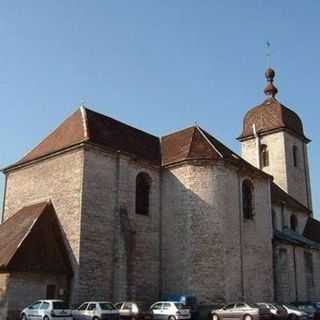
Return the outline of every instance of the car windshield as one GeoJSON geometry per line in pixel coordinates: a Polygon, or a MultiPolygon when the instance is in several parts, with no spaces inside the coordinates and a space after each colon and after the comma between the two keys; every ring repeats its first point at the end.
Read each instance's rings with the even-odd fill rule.
{"type": "Polygon", "coordinates": [[[312,305],[308,304],[302,304],[298,306],[298,309],[303,310],[309,312],[314,312],[316,311],[314,307],[312,305]]]}
{"type": "Polygon", "coordinates": [[[290,309],[297,310],[295,311],[300,311],[296,306],[288,304],[289,305],[283,305],[290,309]]]}
{"type": "Polygon", "coordinates": [[[180,310],[181,309],[186,309],[186,306],[184,304],[180,303],[174,303],[176,307],[176,308],[180,310]]]}
{"type": "Polygon", "coordinates": [[[115,307],[110,303],[99,303],[101,310],[115,310],[115,307]]]}
{"type": "Polygon", "coordinates": [[[53,302],[53,309],[56,310],[60,310],[67,309],[69,308],[67,304],[65,302],[59,301],[55,301],[57,302],[53,302]]]}

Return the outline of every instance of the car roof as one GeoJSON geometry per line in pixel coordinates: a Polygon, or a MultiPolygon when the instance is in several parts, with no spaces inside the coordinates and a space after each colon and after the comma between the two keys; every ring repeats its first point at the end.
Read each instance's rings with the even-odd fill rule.
{"type": "Polygon", "coordinates": [[[112,302],[108,301],[85,301],[87,302],[83,302],[82,304],[89,303],[107,303],[114,304],[112,302]]]}

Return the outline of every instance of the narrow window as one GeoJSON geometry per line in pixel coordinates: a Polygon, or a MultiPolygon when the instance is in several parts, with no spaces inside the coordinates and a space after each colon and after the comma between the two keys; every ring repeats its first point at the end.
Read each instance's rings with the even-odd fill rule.
{"type": "Polygon", "coordinates": [[[292,148],[293,158],[293,163],[294,167],[297,167],[298,165],[298,149],[296,145],[295,144],[292,148]]]}
{"type": "Polygon", "coordinates": [[[269,152],[267,147],[268,146],[264,144],[260,146],[261,159],[262,167],[266,167],[269,166],[269,152]]]}
{"type": "Polygon", "coordinates": [[[47,285],[46,290],[46,299],[55,299],[56,297],[56,285],[50,284],[51,285],[47,285]]]}
{"type": "Polygon", "coordinates": [[[253,219],[254,214],[253,211],[253,185],[251,181],[247,179],[243,181],[242,186],[242,201],[243,211],[243,215],[245,219],[253,219]]]}
{"type": "Polygon", "coordinates": [[[136,178],[136,212],[137,214],[148,215],[149,213],[149,201],[150,191],[151,179],[148,174],[144,173],[139,173],[136,178]]]}
{"type": "Polygon", "coordinates": [[[290,218],[290,226],[292,231],[297,231],[297,227],[298,223],[296,215],[292,214],[290,218]]]}

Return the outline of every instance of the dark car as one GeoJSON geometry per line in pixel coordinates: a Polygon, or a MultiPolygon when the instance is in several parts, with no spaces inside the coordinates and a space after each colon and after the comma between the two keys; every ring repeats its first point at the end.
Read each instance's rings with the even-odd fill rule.
{"type": "Polygon", "coordinates": [[[279,304],[275,303],[257,303],[259,306],[267,308],[271,312],[272,316],[272,319],[277,320],[286,320],[288,316],[288,312],[287,311],[284,307],[279,304]]]}
{"type": "Polygon", "coordinates": [[[299,309],[300,310],[304,312],[308,315],[308,319],[312,320],[319,319],[320,313],[314,305],[310,302],[295,302],[290,304],[293,305],[299,309]]]}
{"type": "Polygon", "coordinates": [[[115,307],[119,310],[120,314],[120,318],[124,319],[137,320],[152,320],[153,318],[152,312],[150,310],[149,306],[143,303],[139,302],[123,301],[125,302],[119,302],[115,304],[115,307]]]}

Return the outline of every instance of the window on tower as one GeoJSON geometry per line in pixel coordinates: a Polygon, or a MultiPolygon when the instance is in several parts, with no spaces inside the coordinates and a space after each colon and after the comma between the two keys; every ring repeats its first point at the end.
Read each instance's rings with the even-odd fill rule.
{"type": "Polygon", "coordinates": [[[261,157],[261,161],[262,167],[266,167],[269,166],[269,152],[267,146],[268,145],[262,144],[260,148],[261,157]]]}
{"type": "Polygon", "coordinates": [[[254,203],[253,198],[254,189],[253,184],[249,179],[245,179],[242,184],[242,203],[243,215],[245,219],[250,219],[252,220],[254,216],[254,212],[253,203],[254,203]]]}
{"type": "Polygon", "coordinates": [[[294,167],[297,167],[298,165],[298,149],[296,145],[295,144],[292,148],[293,159],[293,163],[294,167]]]}
{"type": "Polygon", "coordinates": [[[296,232],[297,231],[297,227],[298,223],[296,215],[292,214],[290,218],[290,224],[291,230],[296,232]]]}
{"type": "Polygon", "coordinates": [[[149,213],[149,199],[150,193],[151,179],[149,175],[146,173],[142,172],[137,175],[136,180],[136,212],[137,214],[148,215],[149,213]]]}

